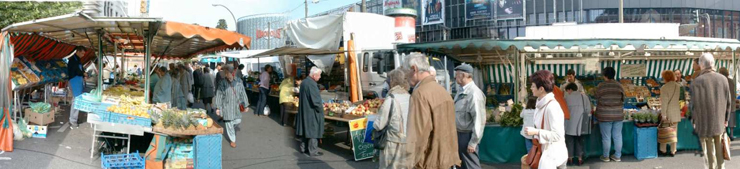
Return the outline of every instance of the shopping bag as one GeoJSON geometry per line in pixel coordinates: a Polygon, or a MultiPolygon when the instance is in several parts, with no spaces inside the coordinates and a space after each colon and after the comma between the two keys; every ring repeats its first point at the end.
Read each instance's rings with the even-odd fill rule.
{"type": "Polygon", "coordinates": [[[265,105],[264,110],[265,111],[263,111],[265,116],[269,116],[270,112],[270,109],[268,105],[265,105]]]}
{"type": "Polygon", "coordinates": [[[9,111],[5,108],[3,108],[3,110],[0,114],[2,114],[2,119],[0,119],[0,149],[1,151],[12,152],[13,150],[14,137],[12,124],[10,118],[9,111]]]}
{"type": "Polygon", "coordinates": [[[721,142],[722,146],[723,154],[725,160],[731,160],[730,140],[730,139],[726,133],[721,135],[721,142]]]}

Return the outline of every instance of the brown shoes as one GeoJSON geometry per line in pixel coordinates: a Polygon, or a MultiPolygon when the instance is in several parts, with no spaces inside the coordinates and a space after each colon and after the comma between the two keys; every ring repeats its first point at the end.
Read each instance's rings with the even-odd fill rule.
{"type": "Polygon", "coordinates": [[[236,143],[235,142],[231,142],[230,145],[232,148],[236,148],[236,143]]]}

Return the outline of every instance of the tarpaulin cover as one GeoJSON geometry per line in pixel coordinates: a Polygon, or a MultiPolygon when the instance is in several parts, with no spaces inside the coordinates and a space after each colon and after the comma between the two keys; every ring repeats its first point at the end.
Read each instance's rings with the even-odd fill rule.
{"type": "MultiPolygon", "coordinates": [[[[41,60],[39,61],[54,60],[61,59],[71,54],[74,50],[75,46],[65,43],[50,39],[46,37],[35,34],[31,34],[21,33],[18,34],[10,33],[10,42],[13,46],[14,56],[23,57],[29,60],[34,61],[41,60]]],[[[82,62],[85,63],[90,60],[94,59],[96,53],[90,50],[86,54],[86,56],[82,57],[82,62]]]]}
{"type": "MultiPolygon", "coordinates": [[[[0,150],[9,152],[13,151],[13,140],[14,136],[13,131],[13,127],[10,118],[10,112],[12,111],[10,101],[11,96],[10,93],[12,90],[10,85],[5,85],[0,88],[0,150]]],[[[11,49],[12,45],[8,34],[3,31],[0,35],[0,70],[4,70],[9,70],[12,60],[13,51],[4,49],[11,49]]],[[[10,73],[7,71],[4,73],[0,74],[0,84],[9,84],[10,80],[10,73]]]]}

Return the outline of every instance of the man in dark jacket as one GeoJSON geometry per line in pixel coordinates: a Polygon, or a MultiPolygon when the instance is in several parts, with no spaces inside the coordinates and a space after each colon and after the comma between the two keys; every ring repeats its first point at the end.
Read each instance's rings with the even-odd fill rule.
{"type": "Polygon", "coordinates": [[[202,66],[198,63],[197,62],[192,66],[194,66],[193,77],[194,82],[193,87],[193,91],[192,91],[197,101],[202,99],[202,96],[200,96],[201,91],[204,84],[203,70],[202,66]]]}
{"type": "MultiPolygon", "coordinates": [[[[69,78],[69,86],[75,98],[83,93],[84,87],[84,79],[87,75],[83,70],[83,65],[81,59],[85,54],[87,50],[81,46],[75,47],[75,52],[73,56],[69,58],[67,70],[67,74],[69,78]]],[[[70,109],[69,124],[73,127],[78,127],[77,121],[79,112],[79,110],[72,108],[70,109]]],[[[74,105],[74,98],[72,101],[72,105],[74,105]]]]}
{"type": "Polygon", "coordinates": [[[321,77],[321,70],[315,67],[312,67],[308,78],[302,82],[299,91],[299,105],[298,112],[295,119],[296,127],[296,134],[302,141],[300,148],[303,153],[307,153],[311,156],[320,156],[324,154],[318,151],[318,139],[322,139],[324,132],[324,118],[323,103],[317,83],[317,82],[321,77]]]}

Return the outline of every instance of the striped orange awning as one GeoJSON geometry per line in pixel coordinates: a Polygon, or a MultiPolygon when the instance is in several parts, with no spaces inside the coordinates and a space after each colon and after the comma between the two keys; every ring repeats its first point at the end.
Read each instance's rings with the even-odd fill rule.
{"type": "MultiPolygon", "coordinates": [[[[23,57],[33,61],[58,60],[70,55],[74,50],[75,46],[65,43],[49,39],[49,38],[35,34],[18,34],[10,33],[10,43],[14,46],[13,50],[16,57],[23,57]]],[[[82,59],[83,62],[86,62],[94,58],[94,52],[88,52],[82,59]]]]}

